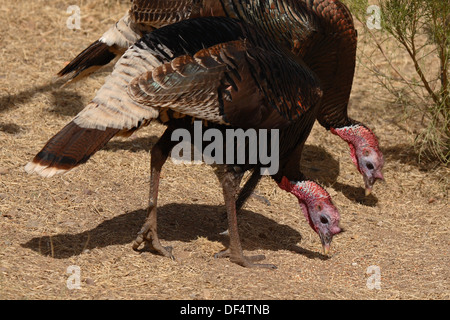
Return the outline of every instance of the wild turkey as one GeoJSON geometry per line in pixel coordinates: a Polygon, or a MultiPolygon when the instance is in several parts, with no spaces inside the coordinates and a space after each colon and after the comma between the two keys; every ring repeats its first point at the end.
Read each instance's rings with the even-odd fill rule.
{"type": "MultiPolygon", "coordinates": [[[[158,253],[173,258],[171,251],[161,245],[157,233],[156,216],[158,187],[161,168],[177,141],[172,141],[171,137],[174,130],[182,128],[193,131],[193,119],[207,121],[208,128],[218,129],[222,132],[230,128],[279,130],[279,170],[273,177],[280,187],[296,196],[305,215],[311,226],[319,235],[326,254],[334,235],[340,232],[339,223],[340,217],[327,192],[315,182],[307,180],[298,170],[292,170],[291,159],[299,154],[315,120],[321,94],[318,81],[314,75],[303,63],[288,52],[278,48],[276,44],[241,22],[228,18],[211,17],[187,20],[158,29],[146,35],[128,50],[117,63],[113,71],[95,97],[70,123],[54,136],[25,168],[28,173],[35,172],[46,177],[65,172],[85,162],[114,136],[129,134],[154,120],[167,124],[167,129],[151,150],[151,197],[148,216],[133,246],[136,250],[145,239],[158,253]]],[[[234,163],[219,166],[229,226],[230,242],[229,249],[219,253],[217,257],[228,256],[234,262],[247,267],[260,266],[269,268],[274,265],[253,263],[263,257],[244,257],[238,234],[236,218],[236,196],[244,171],[259,168],[261,163],[251,164],[247,161],[242,164],[234,163]]]]}
{"type": "Polygon", "coordinates": [[[337,0],[204,0],[174,0],[168,1],[132,0],[132,6],[125,16],[98,40],[80,54],[58,74],[72,80],[77,80],[100,66],[108,63],[141,37],[144,33],[164,25],[189,18],[201,16],[227,16],[240,19],[258,27],[261,32],[274,39],[303,59],[310,69],[314,71],[321,81],[323,93],[322,103],[317,116],[319,123],[328,130],[337,135],[349,144],[352,160],[363,177],[367,196],[370,193],[376,180],[383,179],[382,169],[384,165],[384,159],[379,147],[377,138],[367,126],[348,117],[347,109],[355,70],[357,35],[350,12],[344,4],[337,0]]]}

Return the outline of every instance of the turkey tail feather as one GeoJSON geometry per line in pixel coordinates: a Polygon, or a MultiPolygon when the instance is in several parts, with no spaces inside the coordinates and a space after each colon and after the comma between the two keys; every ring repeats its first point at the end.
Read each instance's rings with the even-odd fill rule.
{"type": "Polygon", "coordinates": [[[67,77],[69,82],[73,82],[77,81],[81,79],[96,71],[96,70],[112,61],[116,56],[118,52],[113,52],[116,51],[112,47],[101,41],[97,40],[84,50],[76,57],[66,66],[62,70],[58,72],[58,76],[63,77],[67,77]]]}
{"type": "Polygon", "coordinates": [[[83,128],[79,126],[72,121],[68,124],[52,138],[47,143],[41,151],[37,154],[33,160],[26,165],[25,170],[30,174],[35,172],[45,177],[50,177],[56,174],[64,173],[81,164],[86,162],[94,153],[100,149],[115,135],[121,131],[118,129],[106,128],[106,130],[90,129],[83,128]]]}

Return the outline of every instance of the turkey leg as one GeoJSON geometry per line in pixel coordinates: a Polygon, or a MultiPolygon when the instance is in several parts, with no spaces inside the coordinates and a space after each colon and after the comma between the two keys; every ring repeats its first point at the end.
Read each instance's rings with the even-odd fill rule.
{"type": "Polygon", "coordinates": [[[245,267],[249,267],[276,268],[276,266],[269,264],[255,264],[254,262],[265,259],[265,255],[247,256],[244,257],[238,232],[236,209],[236,196],[238,192],[240,182],[243,176],[243,173],[237,173],[232,171],[226,170],[222,180],[222,185],[226,209],[227,211],[229,236],[230,242],[228,248],[220,252],[215,255],[216,258],[228,257],[233,262],[245,267]]]}
{"type": "Polygon", "coordinates": [[[160,242],[157,232],[157,203],[159,184],[161,169],[168,157],[171,150],[177,142],[175,141],[171,141],[172,130],[168,128],[151,150],[151,168],[150,187],[149,204],[147,212],[147,217],[132,246],[134,250],[138,250],[139,247],[145,240],[153,250],[164,256],[174,259],[171,247],[163,247],[160,242]]]}

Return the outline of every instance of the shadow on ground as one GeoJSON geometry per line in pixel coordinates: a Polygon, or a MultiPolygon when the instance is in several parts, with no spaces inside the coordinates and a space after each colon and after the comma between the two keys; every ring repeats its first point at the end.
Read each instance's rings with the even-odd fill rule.
{"type": "Polygon", "coordinates": [[[13,135],[18,133],[24,129],[20,126],[16,124],[12,123],[4,123],[0,122],[0,131],[5,133],[13,135]]]}
{"type": "MultiPolygon", "coordinates": [[[[58,79],[42,84],[33,86],[14,94],[7,93],[1,96],[0,97],[0,113],[12,109],[17,108],[22,104],[26,103],[35,98],[36,95],[40,93],[50,92],[52,96],[51,97],[49,112],[53,112],[65,116],[74,116],[84,108],[85,106],[82,101],[82,96],[70,89],[70,85],[67,87],[62,87],[65,82],[65,79],[58,79]]],[[[96,74],[97,77],[103,77],[111,71],[111,68],[105,68],[104,72],[96,74]]]]}
{"type": "Polygon", "coordinates": [[[7,93],[0,97],[0,112],[6,111],[10,109],[17,108],[19,105],[27,102],[34,98],[36,94],[55,90],[59,90],[59,89],[63,83],[60,81],[56,81],[30,87],[30,88],[23,90],[15,94],[11,94],[7,93]]]}
{"type": "Polygon", "coordinates": [[[385,148],[381,148],[386,162],[393,161],[398,161],[404,164],[410,165],[418,168],[422,171],[429,171],[434,169],[441,165],[438,159],[434,156],[428,153],[424,152],[422,155],[422,160],[424,161],[419,161],[420,156],[418,152],[413,145],[405,144],[397,144],[399,145],[392,146],[385,148]]]}
{"type": "MultiPolygon", "coordinates": [[[[86,249],[102,248],[108,246],[129,244],[131,250],[131,246],[146,217],[146,210],[141,209],[114,217],[101,223],[93,229],[74,234],[65,233],[51,236],[36,237],[21,245],[43,255],[59,259],[67,258],[81,254],[86,249]]],[[[190,242],[195,240],[199,237],[205,237],[212,241],[219,241],[226,247],[228,243],[228,236],[219,234],[227,229],[226,217],[223,213],[223,206],[172,203],[158,208],[158,232],[163,245],[167,242],[174,241],[190,242]]],[[[281,250],[291,250],[310,258],[327,259],[322,254],[301,248],[296,245],[302,238],[300,233],[289,226],[280,224],[273,220],[268,218],[261,214],[246,210],[242,210],[239,214],[239,229],[243,249],[251,251],[261,249],[274,251],[281,250]]],[[[175,256],[177,249],[175,245],[174,250],[175,256]]]]}
{"type": "Polygon", "coordinates": [[[83,102],[82,96],[72,91],[62,89],[58,89],[51,92],[51,103],[50,101],[51,108],[48,109],[49,112],[53,112],[63,116],[68,116],[73,117],[79,113],[85,106],[83,102]]]}

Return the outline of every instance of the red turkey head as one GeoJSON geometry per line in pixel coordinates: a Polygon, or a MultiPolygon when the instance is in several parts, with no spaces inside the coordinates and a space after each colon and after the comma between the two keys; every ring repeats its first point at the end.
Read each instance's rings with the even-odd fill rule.
{"type": "Polygon", "coordinates": [[[384,180],[382,169],[384,165],[384,160],[382,152],[379,149],[378,140],[371,130],[364,126],[359,124],[336,129],[334,128],[329,129],[332,133],[337,135],[347,142],[350,146],[352,159],[358,170],[363,176],[366,192],[366,196],[370,194],[377,179],[384,180]]]}
{"type": "Polygon", "coordinates": [[[331,197],[326,190],[316,183],[312,181],[290,181],[284,176],[279,184],[280,188],[291,193],[296,196],[304,214],[310,225],[313,230],[318,233],[322,243],[324,254],[328,254],[333,236],[341,232],[341,228],[339,227],[340,215],[338,211],[331,201],[331,197]]]}

